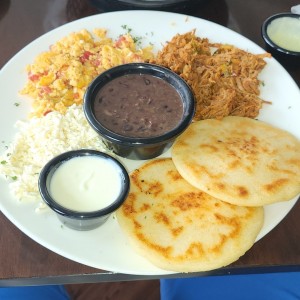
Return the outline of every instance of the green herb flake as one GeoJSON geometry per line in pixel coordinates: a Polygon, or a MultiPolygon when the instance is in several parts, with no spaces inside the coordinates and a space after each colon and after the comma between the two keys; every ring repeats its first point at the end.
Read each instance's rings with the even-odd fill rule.
{"type": "Polygon", "coordinates": [[[140,45],[142,40],[142,37],[133,37],[133,39],[134,43],[140,45]]]}
{"type": "Polygon", "coordinates": [[[16,102],[13,104],[17,107],[20,106],[20,103],[16,102]]]}
{"type": "Polygon", "coordinates": [[[121,25],[122,28],[128,32],[126,33],[130,33],[132,30],[133,29],[127,26],[129,25],[121,25]]]}
{"type": "MultiPolygon", "coordinates": [[[[142,37],[136,37],[131,35],[133,40],[135,44],[140,45],[142,41],[142,37]]],[[[127,34],[131,34],[132,30],[132,28],[131,28],[127,25],[121,25],[121,27],[125,30],[127,34]]]]}
{"type": "Polygon", "coordinates": [[[15,176],[10,177],[13,179],[11,180],[15,180],[14,181],[18,179],[18,178],[19,177],[15,176]]]}
{"type": "Polygon", "coordinates": [[[7,162],[8,161],[2,160],[1,163],[3,165],[5,165],[7,162]]]}

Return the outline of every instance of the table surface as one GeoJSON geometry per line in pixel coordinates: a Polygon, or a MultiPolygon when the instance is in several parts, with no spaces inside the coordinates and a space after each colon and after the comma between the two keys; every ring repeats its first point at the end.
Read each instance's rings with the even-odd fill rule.
{"type": "MultiPolygon", "coordinates": [[[[17,228],[0,212],[0,286],[70,283],[149,279],[156,277],[137,276],[122,274],[117,274],[93,268],[74,262],[52,252],[29,238],[17,228]]],[[[90,15],[105,12],[104,8],[96,9],[89,1],[67,0],[1,0],[0,5],[0,68],[21,49],[33,40],[48,31],[65,23],[90,15]]],[[[232,274],[286,271],[300,271],[300,224],[299,220],[300,210],[300,202],[298,202],[284,220],[262,239],[256,243],[244,256],[228,267],[210,272],[187,275],[185,276],[201,276],[221,274],[232,274]]],[[[242,34],[260,46],[264,46],[260,34],[260,27],[264,19],[275,13],[290,11],[291,6],[298,5],[297,1],[285,0],[254,0],[250,1],[228,0],[212,0],[208,1],[200,1],[196,8],[193,12],[185,11],[186,13],[221,24],[242,34]]],[[[287,69],[296,82],[300,87],[300,68],[296,69],[287,69]]],[[[177,274],[173,277],[181,276],[177,274]]]]}

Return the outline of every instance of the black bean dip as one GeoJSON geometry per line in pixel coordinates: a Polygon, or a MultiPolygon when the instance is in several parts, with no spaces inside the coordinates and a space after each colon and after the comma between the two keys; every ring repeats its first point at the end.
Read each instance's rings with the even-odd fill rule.
{"type": "Polygon", "coordinates": [[[183,114],[183,106],[181,98],[179,94],[174,87],[162,79],[148,74],[131,74],[122,76],[112,80],[102,88],[101,88],[96,97],[94,104],[94,110],[96,119],[105,127],[111,131],[124,136],[133,137],[151,137],[161,135],[176,127],[182,118],[183,114]]]}

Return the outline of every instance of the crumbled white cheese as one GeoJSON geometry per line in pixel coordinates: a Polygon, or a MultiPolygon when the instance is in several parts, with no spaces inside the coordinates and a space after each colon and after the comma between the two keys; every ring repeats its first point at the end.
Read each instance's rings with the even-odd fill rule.
{"type": "Polygon", "coordinates": [[[72,105],[64,115],[58,112],[54,111],[41,118],[33,118],[27,121],[17,121],[16,125],[19,130],[14,139],[5,152],[0,158],[0,174],[8,180],[10,189],[14,197],[21,201],[35,200],[41,200],[38,188],[38,180],[40,171],[47,162],[55,156],[66,151],[80,149],[92,149],[107,152],[105,147],[98,135],[89,125],[85,117],[81,106],[72,105]]]}

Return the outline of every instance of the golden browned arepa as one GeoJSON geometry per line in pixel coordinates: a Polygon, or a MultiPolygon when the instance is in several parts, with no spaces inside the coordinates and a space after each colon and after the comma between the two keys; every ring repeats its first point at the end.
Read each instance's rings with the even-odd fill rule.
{"type": "Polygon", "coordinates": [[[210,119],[193,123],[177,140],[173,146],[172,153],[173,162],[181,175],[192,185],[217,198],[235,205],[248,206],[261,206],[291,199],[300,193],[300,141],[288,132],[270,125],[264,122],[248,118],[230,116],[220,120],[210,119]]]}
{"type": "Polygon", "coordinates": [[[235,261],[247,251],[254,243],[263,223],[264,217],[264,211],[262,207],[244,207],[232,205],[212,197],[189,184],[177,171],[171,158],[162,158],[150,161],[131,173],[131,189],[128,197],[116,214],[119,223],[135,250],[159,268],[179,272],[191,272],[212,270],[229,264],[235,261]]]}

